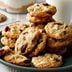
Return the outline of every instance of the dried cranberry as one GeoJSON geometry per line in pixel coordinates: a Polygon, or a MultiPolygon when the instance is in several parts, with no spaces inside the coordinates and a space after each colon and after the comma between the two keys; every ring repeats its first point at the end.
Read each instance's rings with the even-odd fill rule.
{"type": "Polygon", "coordinates": [[[23,35],[28,33],[29,32],[25,32],[24,34],[23,32],[23,35]]]}
{"type": "Polygon", "coordinates": [[[47,3],[43,3],[44,6],[49,6],[49,4],[47,3]]]}
{"type": "Polygon", "coordinates": [[[66,24],[65,28],[69,27],[67,26],[66,24]]]}
{"type": "Polygon", "coordinates": [[[28,59],[29,60],[25,60],[24,63],[26,64],[30,64],[31,61],[28,59]]]}
{"type": "Polygon", "coordinates": [[[4,49],[1,49],[0,52],[0,57],[4,55],[5,52],[4,49]]]}
{"type": "Polygon", "coordinates": [[[62,23],[61,23],[56,23],[54,24],[63,25],[62,23]]]}
{"type": "Polygon", "coordinates": [[[10,29],[7,25],[5,29],[6,33],[8,31],[10,31],[10,29]]]}
{"type": "Polygon", "coordinates": [[[26,49],[27,45],[28,44],[23,45],[21,48],[21,52],[24,53],[26,49]]]}
{"type": "Polygon", "coordinates": [[[59,62],[60,60],[56,58],[55,57],[56,62],[59,62]]]}
{"type": "Polygon", "coordinates": [[[67,34],[66,31],[63,31],[64,35],[67,34]]]}

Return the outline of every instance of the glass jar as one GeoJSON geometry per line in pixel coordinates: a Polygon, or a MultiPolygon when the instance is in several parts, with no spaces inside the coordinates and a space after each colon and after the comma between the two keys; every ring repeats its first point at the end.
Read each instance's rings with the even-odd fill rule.
{"type": "Polygon", "coordinates": [[[57,10],[57,12],[54,16],[55,19],[57,20],[61,20],[67,22],[65,23],[70,23],[72,16],[72,0],[46,0],[47,3],[51,4],[56,6],[57,10]]]}
{"type": "Polygon", "coordinates": [[[7,12],[16,13],[21,13],[26,12],[27,7],[34,3],[36,1],[34,0],[0,0],[0,2],[2,2],[4,7],[7,12]]]}

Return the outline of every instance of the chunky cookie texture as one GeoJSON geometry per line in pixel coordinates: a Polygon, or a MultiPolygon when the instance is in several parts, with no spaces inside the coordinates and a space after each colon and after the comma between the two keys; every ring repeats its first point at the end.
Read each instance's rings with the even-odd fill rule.
{"type": "Polygon", "coordinates": [[[53,16],[56,12],[57,11],[55,6],[53,6],[47,3],[37,3],[33,5],[27,8],[27,9],[29,13],[28,12],[26,19],[27,17],[28,22],[23,24],[24,23],[17,22],[7,25],[2,32],[3,38],[2,36],[1,41],[4,46],[1,50],[0,48],[0,57],[4,59],[6,61],[13,64],[24,66],[29,66],[39,68],[55,68],[61,66],[63,64],[62,55],[63,57],[65,53],[66,54],[68,47],[71,44],[72,40],[72,26],[66,24],[62,22],[56,22],[54,18],[53,17],[53,16]]]}
{"type": "Polygon", "coordinates": [[[6,28],[2,31],[2,35],[7,37],[17,39],[22,31],[27,27],[27,26],[23,24],[19,25],[21,24],[18,24],[14,23],[16,24],[11,24],[5,27],[6,28]]]}
{"type": "Polygon", "coordinates": [[[39,30],[36,29],[38,28],[30,27],[26,29],[21,33],[21,34],[17,40],[15,46],[15,51],[18,52],[23,53],[21,54],[26,54],[32,51],[35,46],[36,45],[39,38],[40,32],[39,30]]]}
{"type": "Polygon", "coordinates": [[[32,61],[33,65],[38,68],[53,68],[61,66],[63,62],[62,61],[62,56],[54,54],[48,54],[48,53],[42,56],[34,57],[33,56],[32,61]]]}
{"type": "Polygon", "coordinates": [[[25,66],[29,66],[30,64],[30,62],[27,57],[17,54],[15,54],[9,53],[11,54],[6,54],[8,55],[4,56],[4,60],[10,63],[20,65],[25,66]],[[28,62],[28,63],[27,64],[27,62],[28,62]]]}
{"type": "Polygon", "coordinates": [[[26,24],[30,27],[34,27],[39,29],[43,29],[44,28],[46,23],[35,23],[27,22],[26,24]]]}
{"type": "Polygon", "coordinates": [[[36,23],[42,23],[47,22],[51,22],[56,21],[51,17],[36,17],[32,16],[29,14],[27,14],[27,17],[26,17],[29,22],[36,23]]]}
{"type": "Polygon", "coordinates": [[[45,30],[49,37],[51,37],[57,39],[61,39],[72,38],[72,27],[64,23],[60,22],[52,22],[48,23],[45,27],[45,30]]]}
{"type": "Polygon", "coordinates": [[[35,56],[42,52],[42,50],[43,52],[46,46],[47,35],[45,33],[41,33],[37,42],[36,46],[35,47],[32,51],[29,56],[31,56],[29,57],[35,56]]]}
{"type": "Polygon", "coordinates": [[[70,44],[72,40],[70,39],[72,38],[68,39],[70,38],[66,39],[63,39],[65,40],[61,39],[49,38],[48,37],[47,42],[48,47],[53,48],[57,48],[64,47],[70,44]]]}
{"type": "Polygon", "coordinates": [[[46,3],[38,3],[40,4],[35,4],[27,8],[27,9],[31,16],[42,17],[44,17],[49,16],[47,17],[54,15],[56,12],[56,7],[48,4],[46,3]]]}
{"type": "Polygon", "coordinates": [[[16,40],[14,39],[9,38],[5,37],[2,37],[1,39],[1,43],[6,46],[10,46],[8,47],[13,48],[15,47],[15,44],[16,40]]]}
{"type": "Polygon", "coordinates": [[[0,13],[0,23],[6,21],[7,19],[7,17],[3,14],[0,13]]]}

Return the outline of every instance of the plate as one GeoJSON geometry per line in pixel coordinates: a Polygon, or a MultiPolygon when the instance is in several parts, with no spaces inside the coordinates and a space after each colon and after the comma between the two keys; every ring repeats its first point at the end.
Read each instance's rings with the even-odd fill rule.
{"type": "MultiPolygon", "coordinates": [[[[20,66],[13,64],[11,64],[7,62],[0,58],[0,63],[1,63],[13,69],[17,70],[17,72],[21,71],[19,72],[23,71],[21,72],[72,72],[72,46],[70,46],[72,45],[68,46],[68,50],[66,54],[64,56],[64,60],[63,58],[64,62],[64,63],[62,67],[54,68],[52,68],[40,69],[32,67],[28,67],[20,66]]],[[[0,33],[0,40],[2,36],[1,33],[0,31],[0,33]]],[[[2,46],[1,41],[0,43],[0,49],[2,46]]]]}

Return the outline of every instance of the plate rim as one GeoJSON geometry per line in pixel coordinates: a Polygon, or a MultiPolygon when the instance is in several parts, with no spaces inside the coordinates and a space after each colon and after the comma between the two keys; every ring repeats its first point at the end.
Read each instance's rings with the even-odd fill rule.
{"type": "Polygon", "coordinates": [[[0,59],[0,63],[1,63],[9,67],[9,65],[12,69],[13,68],[21,70],[27,70],[32,71],[30,70],[37,71],[54,71],[65,70],[72,69],[72,65],[64,66],[64,67],[52,68],[43,68],[45,69],[31,67],[26,67],[13,64],[7,62],[2,59],[0,59]]]}

